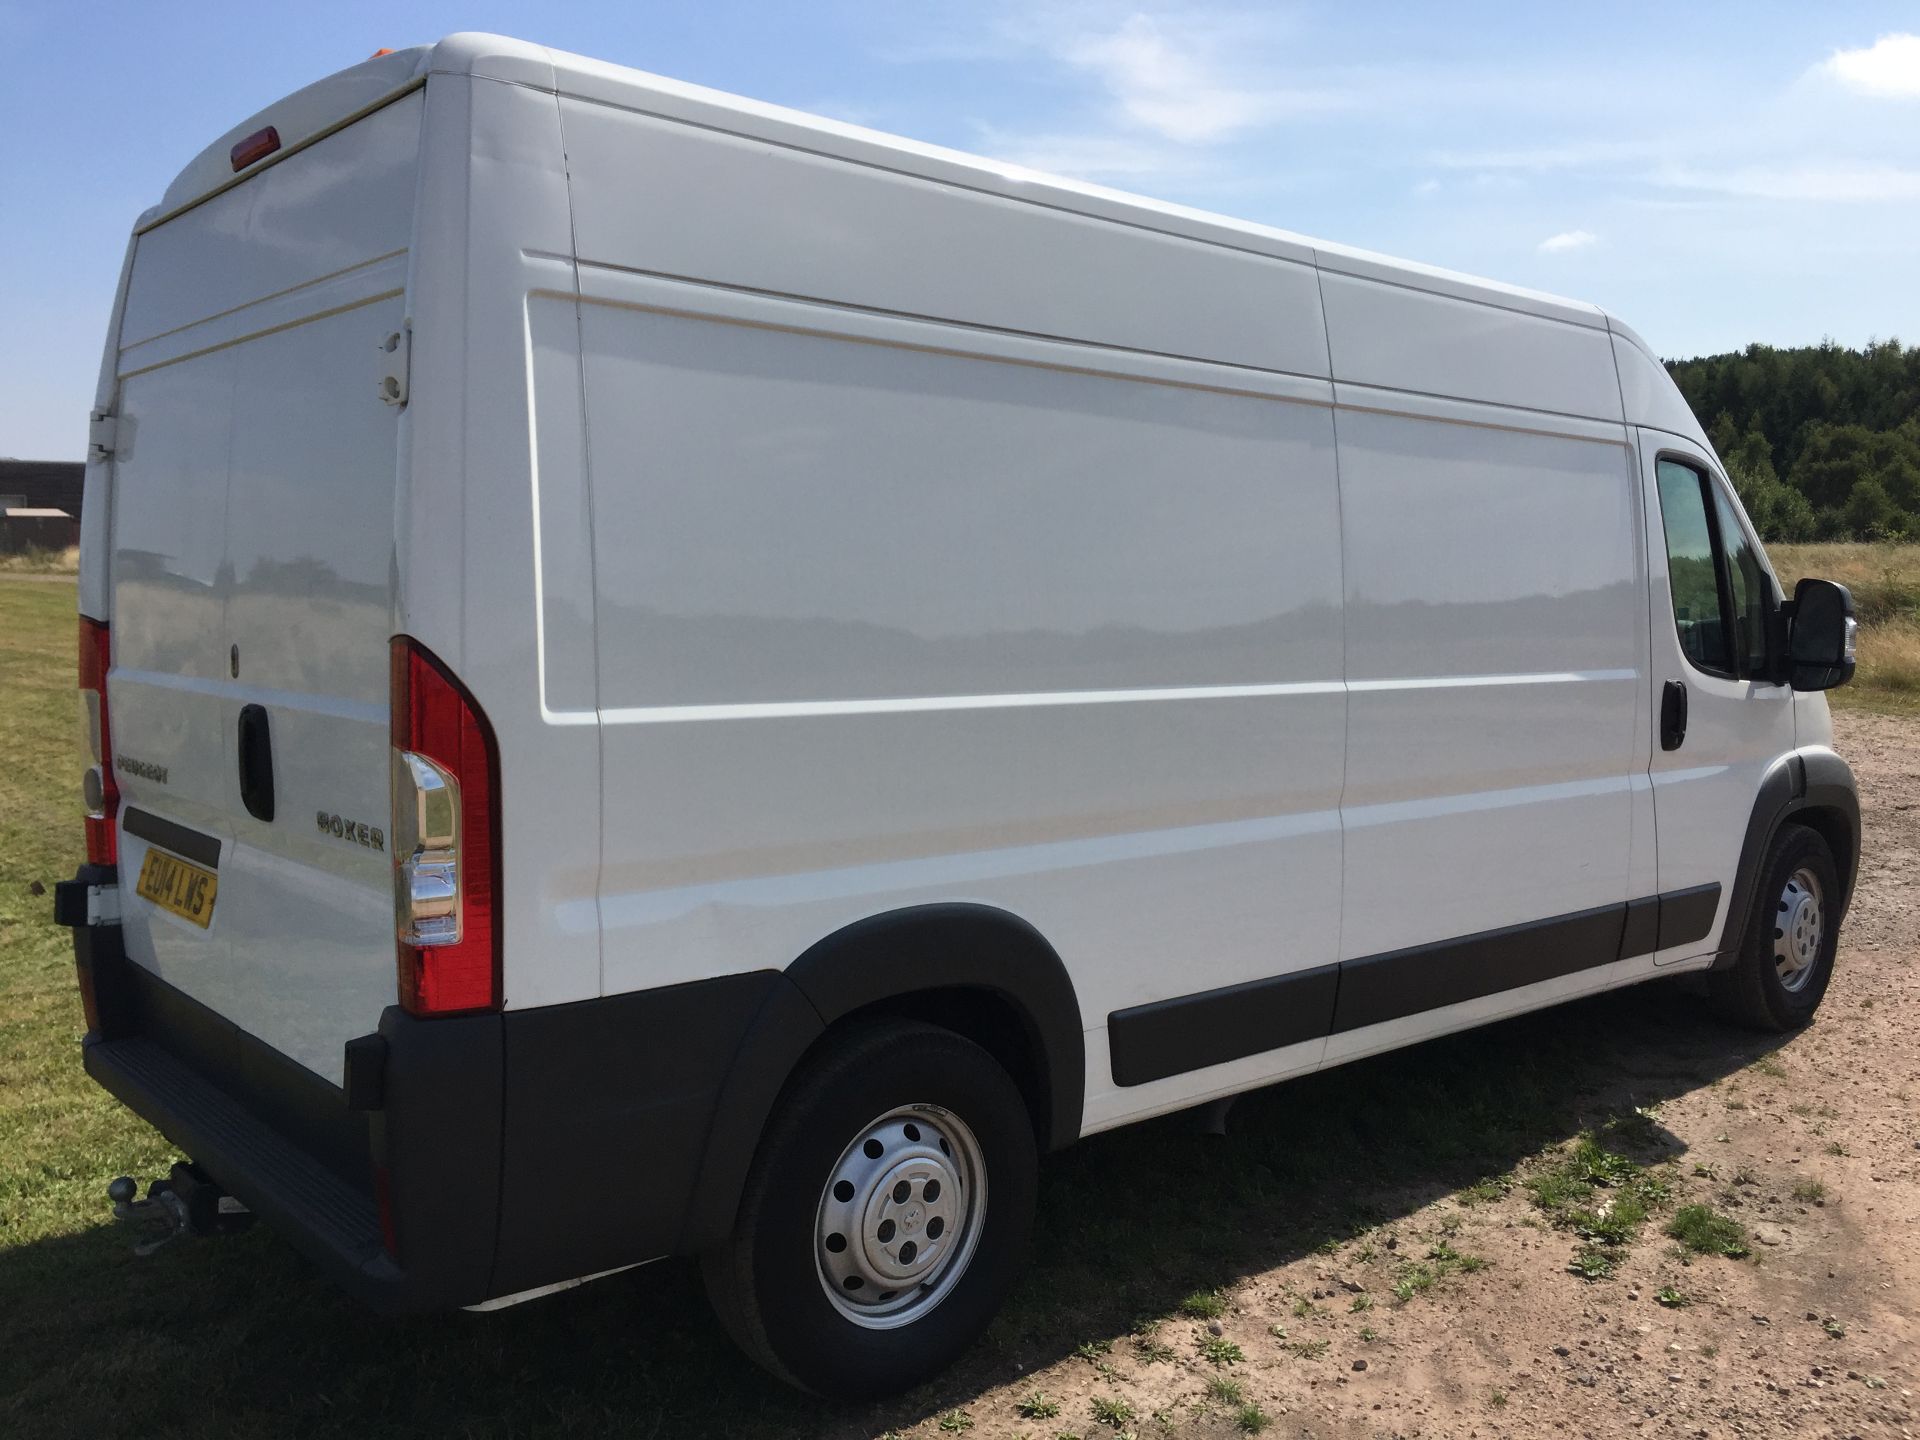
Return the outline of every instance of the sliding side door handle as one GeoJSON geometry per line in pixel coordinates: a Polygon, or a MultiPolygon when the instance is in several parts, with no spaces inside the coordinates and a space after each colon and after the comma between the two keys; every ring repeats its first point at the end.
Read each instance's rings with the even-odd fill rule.
{"type": "Polygon", "coordinates": [[[1669,679],[1664,685],[1661,708],[1661,746],[1664,751],[1676,751],[1684,742],[1688,723],[1689,693],[1684,681],[1669,679]]]}
{"type": "Polygon", "coordinates": [[[267,712],[260,704],[247,704],[240,712],[238,732],[238,755],[241,798],[248,812],[261,821],[272,822],[275,812],[275,793],[270,730],[267,712]]]}

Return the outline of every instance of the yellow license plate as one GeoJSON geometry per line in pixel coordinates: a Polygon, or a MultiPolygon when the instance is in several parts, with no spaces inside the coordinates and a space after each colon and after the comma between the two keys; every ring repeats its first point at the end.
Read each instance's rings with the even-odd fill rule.
{"type": "Polygon", "coordinates": [[[208,927],[213,913],[217,891],[217,875],[156,848],[149,848],[135,890],[139,896],[204,929],[208,927]]]}

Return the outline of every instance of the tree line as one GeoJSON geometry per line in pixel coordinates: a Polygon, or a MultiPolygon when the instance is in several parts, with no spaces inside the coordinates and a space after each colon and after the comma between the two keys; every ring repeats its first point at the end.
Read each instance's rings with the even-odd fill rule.
{"type": "Polygon", "coordinates": [[[1854,350],[1832,344],[1784,349],[1755,344],[1740,352],[1668,362],[1668,370],[1712,440],[1744,505],[1765,540],[1920,540],[1920,349],[1891,340],[1854,350]]]}

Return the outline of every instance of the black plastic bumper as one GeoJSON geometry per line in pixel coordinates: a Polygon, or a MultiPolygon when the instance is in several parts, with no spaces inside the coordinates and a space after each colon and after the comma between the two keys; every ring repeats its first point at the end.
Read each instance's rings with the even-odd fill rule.
{"type": "Polygon", "coordinates": [[[426,1023],[392,1010],[381,1020],[389,1050],[387,1108],[370,1114],[349,1111],[343,1092],[125,959],[117,926],[75,928],[76,964],[92,985],[99,1026],[82,1041],[87,1073],[158,1130],[358,1299],[389,1314],[437,1309],[489,1299],[498,1205],[500,1153],[500,1016],[481,1016],[426,1023]],[[389,1227],[401,1260],[388,1250],[389,1227]]]}
{"type": "Polygon", "coordinates": [[[392,1006],[381,1016],[378,1043],[359,1043],[350,1086],[363,1110],[349,1108],[348,1091],[312,1073],[125,958],[118,926],[80,924],[73,931],[82,984],[92,986],[98,1025],[83,1041],[85,1070],[354,1295],[382,1312],[405,1313],[464,1305],[655,1258],[679,1249],[722,1086],[748,1027],[780,978],[766,971],[542,1009],[421,1021],[392,1006]]]}

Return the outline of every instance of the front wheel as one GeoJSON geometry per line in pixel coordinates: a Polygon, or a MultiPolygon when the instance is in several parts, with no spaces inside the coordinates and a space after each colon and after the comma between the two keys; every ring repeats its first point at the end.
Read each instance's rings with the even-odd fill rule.
{"type": "Polygon", "coordinates": [[[1810,1021],[1830,984],[1837,946],[1841,893],[1837,869],[1825,839],[1806,827],[1788,824],[1776,835],[1760,871],[1758,892],[1733,967],[1709,974],[1710,997],[1721,1018],[1752,1028],[1780,1032],[1796,1029],[1810,1021]]]}
{"type": "Polygon", "coordinates": [[[880,1020],[855,1026],[802,1069],[772,1117],[749,1175],[734,1237],[703,1258],[703,1274],[714,1309],[737,1344],[775,1375],[809,1390],[839,1398],[864,1398],[906,1389],[940,1372],[980,1335],[1017,1278],[1033,1221],[1038,1155],[1032,1123],[1019,1091],[1004,1069],[980,1047],[950,1031],[910,1021],[880,1020]]]}

